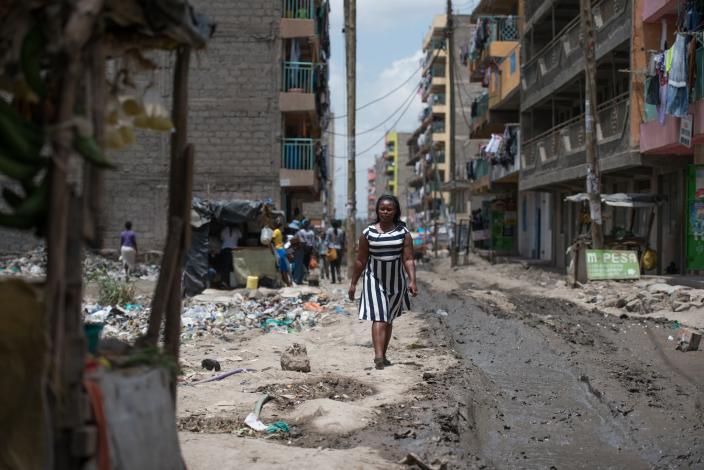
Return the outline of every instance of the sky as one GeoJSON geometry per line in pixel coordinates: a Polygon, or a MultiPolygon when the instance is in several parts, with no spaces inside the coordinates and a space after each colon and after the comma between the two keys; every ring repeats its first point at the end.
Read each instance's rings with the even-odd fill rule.
{"type": "MultiPolygon", "coordinates": [[[[374,156],[382,153],[384,145],[383,136],[386,131],[392,130],[413,132],[419,124],[418,116],[423,106],[419,95],[415,94],[420,77],[419,65],[422,54],[422,40],[429,29],[434,16],[445,12],[447,0],[357,0],[357,108],[395,89],[413,75],[412,79],[389,97],[357,112],[356,170],[357,184],[357,216],[366,212],[367,169],[373,166],[374,156]],[[364,133],[380,125],[379,129],[364,133]]],[[[330,82],[333,112],[338,116],[346,115],[345,41],[343,32],[343,0],[331,0],[330,35],[331,39],[330,82]]],[[[346,216],[347,186],[347,167],[346,118],[334,119],[335,143],[334,147],[335,167],[335,178],[334,182],[336,215],[340,219],[346,216]]],[[[455,13],[469,13],[474,2],[470,0],[453,1],[455,13]]]]}

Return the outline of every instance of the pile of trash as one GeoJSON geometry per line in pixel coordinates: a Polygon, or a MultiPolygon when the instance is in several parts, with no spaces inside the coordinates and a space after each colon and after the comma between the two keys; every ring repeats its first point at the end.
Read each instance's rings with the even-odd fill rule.
{"type": "MultiPolygon", "coordinates": [[[[260,289],[247,294],[208,290],[198,296],[185,300],[182,315],[182,341],[211,335],[217,337],[253,329],[259,329],[266,333],[275,333],[282,334],[293,333],[312,328],[329,316],[350,315],[340,302],[332,302],[328,295],[316,289],[298,288],[278,290],[260,289]]],[[[150,311],[148,306],[137,304],[129,304],[122,306],[103,306],[93,304],[84,306],[85,321],[92,323],[104,323],[103,336],[116,338],[129,342],[146,333],[150,311]]]]}
{"type": "Polygon", "coordinates": [[[5,255],[0,258],[0,276],[44,277],[46,272],[47,258],[46,250],[42,246],[21,255],[5,255]]]}
{"type": "MultiPolygon", "coordinates": [[[[46,249],[42,245],[21,255],[5,255],[0,258],[0,276],[44,277],[46,273],[47,259],[46,249]]],[[[111,273],[123,273],[123,267],[119,260],[112,260],[93,253],[86,253],[83,266],[84,276],[89,279],[104,272],[111,273]]],[[[159,265],[138,263],[130,276],[143,280],[158,280],[159,265]]]]}
{"type": "MultiPolygon", "coordinates": [[[[96,254],[91,253],[87,253],[84,260],[83,268],[85,277],[90,279],[102,273],[122,273],[124,269],[122,262],[118,260],[112,260],[96,254]]],[[[159,271],[159,266],[152,264],[138,263],[130,274],[131,279],[135,279],[155,281],[158,279],[159,271]]]]}
{"type": "Polygon", "coordinates": [[[300,289],[296,291],[288,291],[284,289],[280,294],[277,290],[260,289],[253,295],[246,297],[240,293],[235,293],[230,296],[220,294],[215,296],[209,291],[190,299],[182,315],[183,339],[210,334],[217,336],[249,329],[259,328],[267,333],[292,333],[315,327],[322,320],[331,314],[348,314],[341,305],[333,305],[326,294],[314,289],[300,289]]]}

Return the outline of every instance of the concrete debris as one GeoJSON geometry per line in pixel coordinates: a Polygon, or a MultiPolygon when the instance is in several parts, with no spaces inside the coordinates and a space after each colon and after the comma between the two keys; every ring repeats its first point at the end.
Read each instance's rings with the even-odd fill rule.
{"type": "Polygon", "coordinates": [[[310,372],[311,368],[309,358],[307,354],[307,350],[305,346],[298,343],[294,343],[290,346],[281,354],[281,364],[282,370],[289,371],[310,372]]]}
{"type": "Polygon", "coordinates": [[[698,350],[701,342],[701,334],[687,328],[682,328],[678,333],[678,344],[676,349],[683,352],[692,351],[698,350]]]}

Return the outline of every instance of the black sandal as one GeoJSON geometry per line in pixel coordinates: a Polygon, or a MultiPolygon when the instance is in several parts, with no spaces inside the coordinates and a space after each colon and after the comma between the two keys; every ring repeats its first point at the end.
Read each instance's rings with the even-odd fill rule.
{"type": "Polygon", "coordinates": [[[374,360],[375,368],[378,370],[383,370],[385,365],[384,358],[375,358],[374,360]]]}
{"type": "Polygon", "coordinates": [[[383,361],[384,366],[391,366],[392,364],[392,362],[390,361],[385,357],[384,356],[383,361]]]}

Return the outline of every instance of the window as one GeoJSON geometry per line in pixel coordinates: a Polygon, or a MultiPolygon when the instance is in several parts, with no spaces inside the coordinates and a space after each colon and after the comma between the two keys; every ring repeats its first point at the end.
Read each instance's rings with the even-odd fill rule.
{"type": "Polygon", "coordinates": [[[516,69],[516,54],[514,50],[509,57],[510,63],[510,74],[512,75],[515,73],[516,69]]]}

